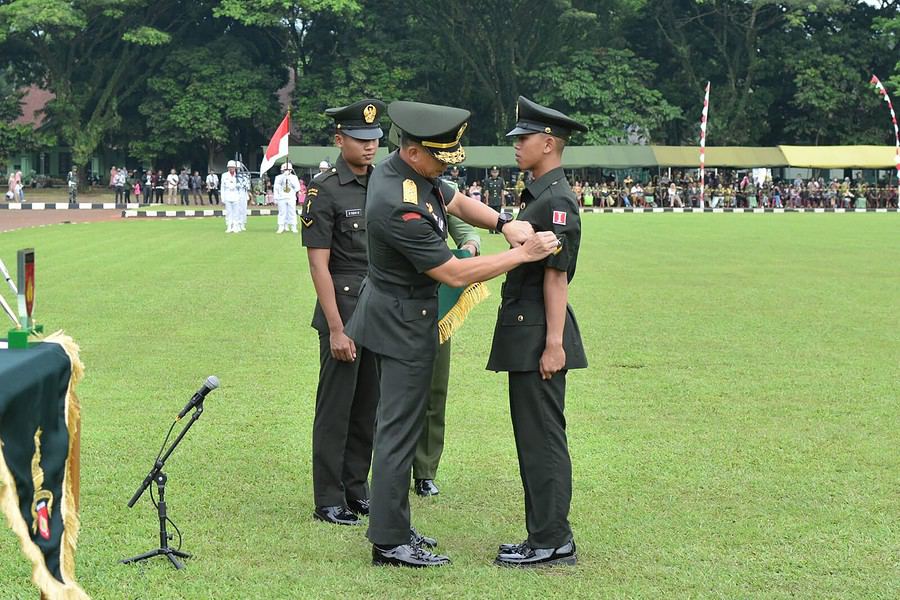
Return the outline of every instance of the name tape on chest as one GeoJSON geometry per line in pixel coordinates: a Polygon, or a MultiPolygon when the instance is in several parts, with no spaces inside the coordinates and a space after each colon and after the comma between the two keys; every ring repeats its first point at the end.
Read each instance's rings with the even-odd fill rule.
{"type": "Polygon", "coordinates": [[[362,209],[357,208],[355,209],[346,209],[345,212],[345,217],[349,218],[352,217],[358,217],[362,215],[362,209]]]}
{"type": "Polygon", "coordinates": [[[558,225],[566,225],[566,218],[567,216],[565,211],[553,211],[552,220],[553,224],[558,225]]]}

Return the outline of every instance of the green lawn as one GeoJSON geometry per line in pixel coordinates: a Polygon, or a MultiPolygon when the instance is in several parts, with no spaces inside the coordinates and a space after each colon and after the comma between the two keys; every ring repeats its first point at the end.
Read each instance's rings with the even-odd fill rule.
{"type": "MultiPolygon", "coordinates": [[[[412,499],[415,526],[438,539],[454,565],[426,572],[372,567],[363,528],[333,528],[313,521],[310,464],[311,425],[317,376],[317,340],[309,325],[314,297],[298,235],[274,235],[275,217],[252,217],[247,233],[226,236],[221,219],[129,221],[44,227],[0,234],[0,256],[12,265],[16,248],[33,245],[38,252],[36,314],[49,330],[63,328],[80,342],[88,375],[78,390],[83,404],[82,525],[77,563],[78,581],[95,598],[193,599],[547,597],[900,598],[900,473],[898,383],[900,379],[900,217],[893,214],[661,215],[585,215],[579,267],[571,292],[592,367],[570,374],[567,412],[574,478],[571,519],[579,548],[579,566],[539,572],[508,571],[490,566],[498,543],[524,538],[521,493],[503,376],[484,371],[500,284],[455,337],[446,449],[438,478],[441,495],[429,500],[412,499]],[[207,399],[205,414],[169,461],[168,509],[193,557],[180,573],[161,558],[136,566],[116,562],[156,546],[158,523],[147,497],[131,510],[125,504],[148,470],[171,420],[208,374],[218,374],[223,386],[207,399]]],[[[10,530],[0,528],[0,598],[36,598],[28,567],[10,530]]],[[[483,235],[488,252],[501,249],[500,237],[483,235]]]]}

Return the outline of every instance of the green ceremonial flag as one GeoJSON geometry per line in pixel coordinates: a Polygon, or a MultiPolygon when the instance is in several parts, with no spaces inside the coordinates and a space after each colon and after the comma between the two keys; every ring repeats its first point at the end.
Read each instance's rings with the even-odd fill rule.
{"type": "Polygon", "coordinates": [[[53,335],[50,341],[34,344],[25,349],[0,349],[0,500],[0,504],[11,527],[19,539],[23,552],[32,563],[33,579],[44,594],[51,598],[79,599],[88,597],[74,581],[74,555],[78,524],[73,488],[70,432],[77,428],[78,408],[74,387],[82,368],[77,356],[77,347],[67,336],[53,335]]]}
{"type": "MultiPolygon", "coordinates": [[[[438,290],[438,304],[440,343],[444,343],[449,338],[455,330],[461,326],[471,309],[489,296],[489,291],[485,282],[478,282],[468,286],[456,288],[440,284],[438,290]]],[[[451,250],[457,258],[463,259],[471,257],[470,253],[463,249],[451,250]]]]}

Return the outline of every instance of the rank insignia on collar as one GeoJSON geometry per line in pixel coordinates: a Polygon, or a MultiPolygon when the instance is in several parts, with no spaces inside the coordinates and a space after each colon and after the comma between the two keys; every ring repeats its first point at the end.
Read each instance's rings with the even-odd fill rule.
{"type": "Polygon", "coordinates": [[[411,179],[405,179],[403,182],[403,202],[405,203],[418,204],[418,195],[416,183],[411,179]]]}

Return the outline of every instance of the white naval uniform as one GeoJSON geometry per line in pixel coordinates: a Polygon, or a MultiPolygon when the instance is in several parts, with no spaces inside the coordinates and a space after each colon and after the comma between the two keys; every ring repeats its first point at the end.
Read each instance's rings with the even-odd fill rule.
{"type": "Polygon", "coordinates": [[[238,185],[237,176],[227,171],[221,175],[220,186],[221,199],[225,207],[226,232],[238,232],[240,229],[239,212],[239,207],[241,200],[246,198],[246,192],[238,185]]]}
{"type": "Polygon", "coordinates": [[[278,230],[282,231],[290,228],[293,232],[297,232],[297,223],[296,204],[297,194],[300,190],[300,182],[296,175],[289,171],[285,171],[278,175],[275,179],[273,187],[274,195],[278,208],[278,230]]]}

